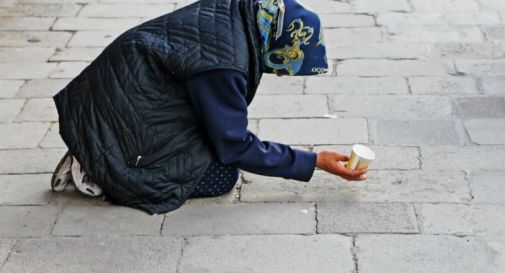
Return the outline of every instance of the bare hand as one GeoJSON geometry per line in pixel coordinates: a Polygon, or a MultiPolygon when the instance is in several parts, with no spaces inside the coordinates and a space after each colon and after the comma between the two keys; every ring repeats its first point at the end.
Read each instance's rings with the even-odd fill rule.
{"type": "Polygon", "coordinates": [[[347,180],[352,181],[361,181],[367,179],[367,170],[352,170],[345,167],[345,163],[349,160],[348,157],[340,153],[336,152],[322,151],[317,154],[317,161],[316,166],[321,169],[325,171],[339,176],[347,180]]]}

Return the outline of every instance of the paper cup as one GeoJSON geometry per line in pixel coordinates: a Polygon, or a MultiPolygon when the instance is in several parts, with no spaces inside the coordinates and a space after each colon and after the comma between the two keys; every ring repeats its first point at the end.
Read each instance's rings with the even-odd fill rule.
{"type": "Polygon", "coordinates": [[[357,144],[353,146],[352,151],[347,164],[346,167],[353,170],[356,169],[367,169],[371,161],[375,159],[375,154],[371,149],[367,147],[362,145],[357,144]]]}

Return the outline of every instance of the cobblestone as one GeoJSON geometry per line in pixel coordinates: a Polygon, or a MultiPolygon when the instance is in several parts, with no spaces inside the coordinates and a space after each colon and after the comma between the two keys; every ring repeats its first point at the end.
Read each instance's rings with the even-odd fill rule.
{"type": "Polygon", "coordinates": [[[477,119],[465,120],[464,124],[468,132],[470,138],[474,143],[486,145],[501,144],[505,144],[505,116],[503,116],[503,119],[477,119]]]}

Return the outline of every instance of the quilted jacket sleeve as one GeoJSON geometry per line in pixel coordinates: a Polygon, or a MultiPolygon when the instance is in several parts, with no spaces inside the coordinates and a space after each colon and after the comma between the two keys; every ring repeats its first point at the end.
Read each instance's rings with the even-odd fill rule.
{"type": "Polygon", "coordinates": [[[244,96],[247,91],[247,82],[245,76],[239,72],[228,70],[215,70],[195,75],[188,80],[186,86],[195,110],[206,132],[213,149],[220,161],[226,164],[234,164],[240,169],[261,175],[283,177],[307,182],[311,179],[316,165],[316,153],[291,148],[287,145],[270,141],[262,141],[254,134],[247,129],[248,122],[247,115],[247,105],[244,96]]]}

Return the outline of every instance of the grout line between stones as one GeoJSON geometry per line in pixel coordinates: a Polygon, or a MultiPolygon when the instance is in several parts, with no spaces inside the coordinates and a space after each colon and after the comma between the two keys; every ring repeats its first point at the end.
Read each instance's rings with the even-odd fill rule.
{"type": "Polygon", "coordinates": [[[354,265],[354,269],[355,273],[359,273],[359,267],[357,253],[358,247],[356,245],[356,236],[352,236],[352,244],[351,251],[353,259],[354,265]]]}
{"type": "Polygon", "coordinates": [[[2,264],[0,264],[0,272],[2,271],[4,270],[2,270],[5,265],[9,259],[19,239],[14,239],[14,241],[11,247],[10,248],[10,249],[7,256],[2,264]]]}
{"type": "Polygon", "coordinates": [[[314,202],[315,214],[315,224],[316,222],[315,233],[316,235],[319,234],[319,220],[318,216],[319,218],[318,211],[318,202],[314,202]]]}
{"type": "Polygon", "coordinates": [[[416,222],[416,225],[418,230],[418,234],[422,234],[423,230],[422,232],[422,227],[420,217],[415,203],[411,203],[412,207],[413,208],[416,222]]]}
{"type": "Polygon", "coordinates": [[[189,243],[188,238],[184,237],[180,252],[180,256],[177,262],[176,269],[176,273],[178,273],[180,272],[180,268],[184,253],[185,248],[189,243]]]}

